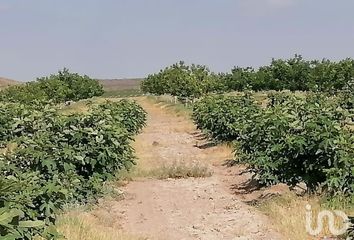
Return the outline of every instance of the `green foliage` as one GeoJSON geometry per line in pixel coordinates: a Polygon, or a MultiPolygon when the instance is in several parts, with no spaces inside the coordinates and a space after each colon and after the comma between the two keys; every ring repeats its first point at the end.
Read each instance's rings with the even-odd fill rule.
{"type": "Polygon", "coordinates": [[[90,98],[96,96],[101,96],[104,92],[102,87],[97,81],[92,79],[87,76],[81,76],[76,73],[70,73],[68,69],[61,70],[55,75],[51,75],[48,77],[38,78],[36,82],[31,82],[21,85],[12,86],[0,92],[0,100],[27,104],[39,102],[44,103],[50,101],[57,103],[68,101],[77,101],[77,100],[90,98]]]}
{"type": "Polygon", "coordinates": [[[11,239],[30,239],[37,235],[50,239],[57,236],[53,226],[58,212],[66,203],[85,203],[96,198],[102,191],[104,182],[113,178],[121,170],[128,170],[134,163],[134,152],[130,144],[133,140],[133,136],[139,132],[145,124],[146,114],[144,110],[134,102],[123,100],[117,102],[109,102],[91,108],[87,114],[75,114],[67,116],[60,115],[56,109],[51,107],[36,108],[18,104],[6,104],[0,105],[0,111],[5,114],[0,116],[0,121],[8,123],[2,126],[3,130],[0,141],[3,147],[11,142],[17,147],[0,155],[0,186],[10,189],[6,195],[0,197],[0,217],[3,213],[6,218],[4,222],[0,221],[0,234],[11,239]]]}
{"type": "Polygon", "coordinates": [[[208,96],[197,102],[193,107],[193,112],[192,116],[198,128],[206,131],[210,136],[219,141],[232,141],[240,138],[243,126],[234,124],[237,123],[245,123],[249,119],[258,113],[261,109],[250,95],[245,96],[247,97],[241,96],[236,97],[218,96],[208,96]]]}
{"type": "Polygon", "coordinates": [[[349,116],[347,116],[351,119],[352,123],[353,126],[354,122],[354,82],[354,78],[352,81],[348,83],[344,89],[344,90],[339,93],[338,92],[340,106],[343,108],[348,110],[349,112],[349,116]]]}
{"type": "Polygon", "coordinates": [[[256,178],[263,184],[274,184],[282,182],[293,186],[300,182],[305,182],[311,191],[322,185],[330,193],[335,194],[342,193],[350,195],[354,193],[354,136],[347,127],[348,111],[341,107],[340,99],[322,94],[310,94],[300,97],[293,95],[276,94],[269,97],[268,107],[259,107],[247,93],[244,97],[209,97],[198,102],[194,109],[194,120],[199,128],[209,131],[212,136],[222,140],[235,141],[236,151],[239,161],[249,164],[249,169],[256,174],[256,178]]]}
{"type": "Polygon", "coordinates": [[[350,240],[351,239],[354,238],[354,217],[350,217],[350,226],[347,232],[348,232],[348,236],[350,240]]]}
{"type": "MultiPolygon", "coordinates": [[[[43,191],[38,184],[39,180],[35,173],[17,172],[11,175],[5,177],[6,172],[10,170],[1,159],[0,164],[0,169],[3,173],[0,176],[0,189],[1,193],[0,202],[0,233],[1,239],[32,239],[33,236],[40,235],[48,239],[52,239],[58,237],[58,235],[55,229],[51,218],[46,219],[38,214],[34,204],[35,204],[37,196],[42,194],[43,191]]],[[[13,166],[11,166],[11,170],[13,170],[13,166]]]]}
{"type": "Polygon", "coordinates": [[[244,68],[238,67],[234,67],[231,71],[231,73],[222,75],[222,77],[220,81],[224,84],[226,89],[229,90],[242,91],[246,89],[251,87],[250,83],[255,83],[256,81],[255,77],[256,77],[255,71],[254,69],[250,67],[244,68]]]}
{"type": "Polygon", "coordinates": [[[20,231],[16,229],[20,226],[20,219],[24,216],[23,212],[18,209],[13,208],[11,209],[7,206],[6,206],[9,202],[7,198],[11,194],[18,190],[19,186],[13,181],[9,181],[8,179],[0,179],[0,189],[1,193],[0,200],[0,236],[6,236],[6,239],[14,239],[23,237],[20,231]]]}
{"type": "Polygon", "coordinates": [[[211,73],[207,67],[199,65],[194,65],[188,66],[183,63],[185,62],[180,62],[168,67],[156,74],[150,75],[141,83],[141,88],[143,92],[159,95],[166,94],[170,94],[174,96],[183,97],[195,98],[199,97],[205,93],[209,92],[214,90],[217,76],[211,73]]]}
{"type": "Polygon", "coordinates": [[[227,90],[242,91],[250,88],[255,91],[266,90],[280,90],[303,91],[313,90],[328,91],[340,90],[346,87],[346,86],[354,77],[354,59],[347,59],[337,62],[333,62],[324,58],[322,61],[315,60],[309,61],[305,60],[299,55],[295,55],[295,57],[286,60],[278,59],[273,59],[270,65],[260,67],[257,71],[252,68],[243,68],[235,67],[229,74],[224,74],[221,80],[227,86],[227,90]]]}
{"type": "Polygon", "coordinates": [[[244,68],[240,67],[234,67],[230,73],[222,73],[217,75],[211,72],[204,66],[197,65],[187,66],[182,63],[168,67],[156,74],[150,75],[146,80],[142,82],[142,88],[143,92],[151,93],[156,95],[169,94],[176,96],[197,98],[207,93],[218,92],[253,90],[257,91],[266,90],[278,90],[307,91],[311,90],[320,91],[332,92],[346,88],[349,83],[353,81],[354,77],[354,60],[350,58],[335,62],[325,59],[321,61],[315,60],[309,61],[304,59],[299,55],[295,55],[294,57],[286,60],[280,59],[272,59],[270,64],[256,69],[249,67],[244,68]]]}
{"type": "Polygon", "coordinates": [[[0,103],[0,148],[5,147],[6,144],[13,139],[25,135],[31,138],[35,132],[39,129],[45,128],[44,127],[51,122],[49,122],[50,118],[45,118],[45,115],[52,116],[56,109],[51,107],[47,105],[43,107],[39,105],[28,105],[13,103],[0,103]]]}
{"type": "Polygon", "coordinates": [[[0,91],[0,101],[11,102],[16,102],[29,104],[38,103],[43,103],[48,101],[49,100],[47,95],[46,94],[40,87],[36,82],[29,82],[29,83],[18,85],[14,85],[9,87],[4,90],[0,91]]]}
{"type": "Polygon", "coordinates": [[[134,102],[124,99],[123,99],[118,102],[113,102],[107,101],[106,104],[102,104],[96,107],[93,112],[96,113],[96,117],[99,118],[104,115],[105,121],[110,121],[112,124],[117,122],[121,123],[123,128],[127,129],[129,133],[134,134],[138,134],[145,125],[146,119],[146,113],[143,108],[134,102]]]}

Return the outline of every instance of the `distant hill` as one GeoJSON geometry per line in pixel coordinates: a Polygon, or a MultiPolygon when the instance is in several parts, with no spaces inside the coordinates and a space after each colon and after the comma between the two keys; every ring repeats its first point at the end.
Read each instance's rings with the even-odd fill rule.
{"type": "Polygon", "coordinates": [[[110,79],[98,80],[103,86],[105,91],[110,91],[125,90],[140,89],[140,84],[143,79],[144,78],[137,78],[135,79],[110,79]]]}
{"type": "Polygon", "coordinates": [[[20,82],[13,80],[5,78],[0,77],[0,89],[13,85],[20,84],[20,82]]]}
{"type": "Polygon", "coordinates": [[[141,82],[145,79],[141,78],[135,78],[133,79],[100,79],[98,80],[103,86],[105,92],[103,96],[106,97],[127,97],[140,96],[142,93],[140,89],[140,86],[141,82]]]}

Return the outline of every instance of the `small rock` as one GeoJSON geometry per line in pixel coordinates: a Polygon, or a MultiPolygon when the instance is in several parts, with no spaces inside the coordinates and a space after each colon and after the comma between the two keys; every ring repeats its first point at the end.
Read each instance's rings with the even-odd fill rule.
{"type": "Polygon", "coordinates": [[[296,195],[300,196],[304,196],[306,194],[307,190],[307,186],[306,184],[302,182],[302,183],[297,184],[296,186],[291,189],[295,192],[296,195]]]}

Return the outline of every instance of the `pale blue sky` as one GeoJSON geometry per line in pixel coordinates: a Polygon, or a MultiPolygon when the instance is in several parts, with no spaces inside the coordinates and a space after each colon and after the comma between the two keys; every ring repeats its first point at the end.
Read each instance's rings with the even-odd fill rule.
{"type": "Polygon", "coordinates": [[[354,57],[354,0],[349,0],[0,0],[0,76],[21,80],[29,80],[55,72],[65,66],[73,71],[87,74],[93,77],[106,78],[142,77],[180,60],[208,65],[213,71],[228,71],[233,65],[248,66],[257,66],[269,63],[272,57],[290,57],[296,53],[302,54],[306,58],[322,58],[339,59],[347,57],[354,57]]]}

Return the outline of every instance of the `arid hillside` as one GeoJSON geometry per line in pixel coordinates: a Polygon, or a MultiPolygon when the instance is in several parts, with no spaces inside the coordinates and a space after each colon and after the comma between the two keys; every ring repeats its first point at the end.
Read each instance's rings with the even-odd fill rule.
{"type": "Polygon", "coordinates": [[[19,84],[19,82],[14,80],[9,79],[1,77],[0,78],[0,89],[5,87],[17,84],[19,84]]]}
{"type": "Polygon", "coordinates": [[[99,80],[99,81],[103,86],[106,92],[107,91],[126,90],[131,89],[139,89],[140,87],[140,82],[144,79],[140,78],[136,78],[138,79],[109,79],[99,80]]]}

